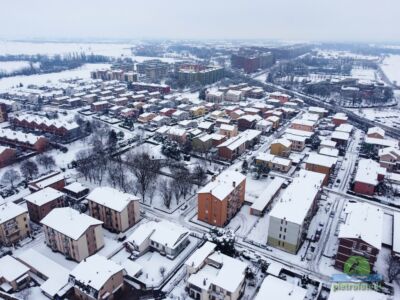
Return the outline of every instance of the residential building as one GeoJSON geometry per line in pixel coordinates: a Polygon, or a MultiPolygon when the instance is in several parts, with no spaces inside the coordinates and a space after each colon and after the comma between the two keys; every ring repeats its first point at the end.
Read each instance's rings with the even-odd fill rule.
{"type": "Polygon", "coordinates": [[[298,130],[301,130],[310,132],[314,132],[316,124],[315,122],[309,120],[301,119],[296,119],[291,122],[290,128],[298,130]]]}
{"type": "Polygon", "coordinates": [[[325,177],[323,174],[305,170],[300,170],[297,176],[293,180],[283,193],[272,209],[269,214],[269,218],[268,237],[267,241],[268,245],[272,246],[293,254],[297,252],[307,235],[307,231],[311,221],[317,209],[317,200],[320,194],[323,181],[325,177]]]}
{"type": "Polygon", "coordinates": [[[348,120],[348,118],[346,114],[344,113],[337,113],[332,117],[332,121],[335,126],[338,126],[342,124],[346,124],[348,120]]]}
{"type": "Polygon", "coordinates": [[[250,214],[258,216],[262,216],[266,211],[268,211],[274,199],[279,193],[281,189],[285,182],[285,179],[284,179],[280,177],[275,177],[268,185],[263,192],[261,192],[257,199],[253,202],[250,208],[250,214]]]}
{"type": "Polygon", "coordinates": [[[302,152],[305,148],[306,146],[306,142],[307,138],[303,136],[287,133],[285,135],[284,133],[283,139],[285,139],[291,142],[291,145],[290,150],[298,152],[302,152]]]}
{"type": "Polygon", "coordinates": [[[123,232],[130,228],[140,220],[139,198],[133,195],[119,191],[110,187],[97,187],[85,198],[88,200],[89,214],[93,217],[102,221],[105,228],[113,232],[123,232]]]}
{"type": "Polygon", "coordinates": [[[189,237],[190,231],[183,227],[168,221],[162,221],[158,222],[154,221],[149,221],[138,226],[132,234],[126,239],[127,245],[131,252],[137,255],[141,255],[148,251],[156,251],[163,255],[166,255],[168,258],[173,259],[177,257],[187,246],[190,242],[189,237]]]}
{"type": "Polygon", "coordinates": [[[47,187],[22,198],[26,201],[30,219],[34,222],[38,223],[53,209],[59,207],[64,207],[66,204],[64,198],[64,193],[63,193],[51,187],[47,187]]]}
{"type": "Polygon", "coordinates": [[[244,115],[237,120],[238,126],[239,131],[243,131],[249,129],[254,129],[257,122],[262,119],[260,116],[256,115],[244,115]]]}
{"type": "Polygon", "coordinates": [[[386,138],[385,137],[385,132],[382,128],[378,127],[370,127],[367,132],[367,136],[371,138],[382,139],[386,138]]]}
{"type": "Polygon", "coordinates": [[[219,134],[226,136],[229,139],[238,135],[238,129],[236,125],[222,124],[221,125],[219,130],[219,134]]]}
{"type": "Polygon", "coordinates": [[[138,122],[146,124],[146,123],[150,123],[156,116],[156,114],[155,113],[147,112],[142,114],[138,116],[138,122]]]}
{"type": "MultiPolygon", "coordinates": [[[[372,270],[373,268],[382,245],[383,219],[384,212],[380,207],[366,203],[356,202],[352,203],[348,202],[344,210],[344,222],[340,226],[338,238],[339,240],[339,244],[335,260],[335,269],[343,270],[345,264],[350,257],[359,256],[366,258],[370,265],[366,271],[372,270]]],[[[359,267],[363,268],[362,263],[359,267]]]]}
{"type": "Polygon", "coordinates": [[[320,154],[314,153],[310,153],[306,161],[306,170],[320,173],[325,175],[324,181],[324,185],[328,185],[330,176],[333,172],[336,164],[337,162],[337,158],[320,154]]]}
{"type": "Polygon", "coordinates": [[[259,154],[256,158],[256,164],[258,165],[262,165],[270,170],[286,173],[289,171],[292,165],[292,160],[267,153],[259,153],[259,154]]]}
{"type": "Polygon", "coordinates": [[[64,174],[58,171],[54,171],[56,172],[51,172],[38,178],[33,180],[28,183],[28,187],[31,192],[33,192],[49,187],[53,188],[57,190],[62,191],[65,186],[65,179],[64,174]]]}
{"type": "Polygon", "coordinates": [[[238,90],[228,90],[225,95],[224,100],[228,102],[240,102],[243,98],[243,92],[238,90]]]}
{"type": "Polygon", "coordinates": [[[0,289],[7,293],[15,292],[23,289],[28,286],[30,281],[29,268],[11,256],[10,255],[6,255],[0,258],[0,289]]]}
{"type": "Polygon", "coordinates": [[[228,256],[214,250],[216,245],[207,241],[203,246],[195,251],[185,264],[186,269],[189,277],[188,277],[186,286],[190,297],[194,299],[202,300],[215,299],[225,299],[236,300],[240,299],[244,292],[245,286],[245,272],[248,266],[247,264],[237,259],[228,256]]]}
{"type": "Polygon", "coordinates": [[[103,222],[68,207],[62,208],[55,208],[41,220],[45,235],[45,244],[53,250],[61,253],[68,258],[80,262],[89,256],[94,254],[104,246],[102,227],[103,222]]]}
{"type": "Polygon", "coordinates": [[[182,64],[177,71],[178,81],[183,84],[188,85],[193,84],[198,82],[203,85],[211,84],[216,82],[222,79],[224,75],[224,68],[217,66],[207,66],[196,64],[182,64]]]}
{"type": "Polygon", "coordinates": [[[75,296],[79,299],[94,299],[98,300],[107,299],[119,299],[119,298],[124,287],[123,268],[122,266],[103,256],[95,254],[82,261],[73,269],[69,275],[69,282],[74,288],[75,296]]]}
{"type": "Polygon", "coordinates": [[[211,91],[207,93],[206,97],[206,101],[214,103],[220,103],[224,101],[224,93],[221,91],[211,91]]]}
{"type": "Polygon", "coordinates": [[[85,186],[78,182],[73,182],[73,183],[66,185],[62,190],[64,193],[67,201],[73,204],[80,202],[85,199],[88,194],[89,194],[89,188],[85,187],[85,186]]]}
{"type": "Polygon", "coordinates": [[[199,220],[215,226],[222,227],[228,223],[240,209],[244,201],[246,182],[246,177],[240,173],[232,171],[225,171],[216,177],[198,192],[198,218],[199,220]]]}
{"type": "Polygon", "coordinates": [[[281,139],[274,140],[271,144],[270,148],[270,152],[271,154],[283,157],[287,157],[290,156],[292,143],[288,140],[284,138],[279,138],[281,139]]]}
{"type": "Polygon", "coordinates": [[[400,150],[393,147],[389,147],[381,149],[380,149],[378,153],[380,166],[385,168],[390,172],[398,172],[400,169],[400,150]]]}
{"type": "Polygon", "coordinates": [[[279,92],[273,92],[269,94],[269,98],[279,100],[280,103],[283,104],[289,101],[291,97],[292,96],[279,92]]]}
{"type": "Polygon", "coordinates": [[[360,159],[358,163],[357,171],[355,176],[353,190],[354,192],[362,194],[369,196],[373,196],[376,190],[377,185],[383,180],[386,174],[386,169],[382,167],[376,162],[371,159],[360,159]]]}
{"type": "Polygon", "coordinates": [[[2,168],[11,164],[14,162],[15,162],[16,156],[17,151],[15,149],[8,147],[4,146],[0,146],[0,168],[2,168]]]}
{"type": "Polygon", "coordinates": [[[45,151],[48,145],[48,141],[45,137],[41,136],[37,136],[30,133],[24,133],[20,131],[16,131],[6,128],[2,128],[4,129],[0,129],[0,142],[9,145],[22,148],[28,150],[32,151],[36,151],[40,153],[45,151]]]}
{"type": "Polygon", "coordinates": [[[254,300],[278,299],[281,300],[302,300],[306,299],[307,293],[307,289],[304,288],[298,285],[294,282],[284,281],[286,280],[271,275],[267,275],[264,279],[258,292],[254,300]]]}
{"type": "Polygon", "coordinates": [[[0,204],[0,243],[7,246],[10,246],[17,243],[21,240],[25,238],[30,235],[29,217],[27,209],[10,201],[2,204],[0,204]]]}

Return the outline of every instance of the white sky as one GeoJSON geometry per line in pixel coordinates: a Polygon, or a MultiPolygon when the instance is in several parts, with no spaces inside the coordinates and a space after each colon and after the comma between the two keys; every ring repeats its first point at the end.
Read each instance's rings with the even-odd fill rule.
{"type": "Polygon", "coordinates": [[[62,38],[66,39],[79,38],[129,39],[144,38],[247,39],[324,40],[349,41],[400,41],[400,0],[139,0],[0,0],[0,37],[12,39],[37,38],[62,38]]]}

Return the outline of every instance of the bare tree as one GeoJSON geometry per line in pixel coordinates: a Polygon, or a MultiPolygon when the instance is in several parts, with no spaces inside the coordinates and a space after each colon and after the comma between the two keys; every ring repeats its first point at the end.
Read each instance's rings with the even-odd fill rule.
{"type": "Polygon", "coordinates": [[[162,180],[161,180],[159,184],[159,192],[163,200],[163,202],[166,208],[169,209],[172,201],[173,195],[173,190],[170,182],[166,179],[162,180]]]}
{"type": "Polygon", "coordinates": [[[13,169],[9,169],[3,174],[2,178],[2,182],[3,182],[7,184],[11,184],[11,187],[14,188],[14,183],[19,180],[21,179],[20,174],[17,170],[13,169]]]}
{"type": "Polygon", "coordinates": [[[158,176],[158,173],[160,169],[160,163],[156,160],[152,160],[148,154],[143,152],[137,153],[129,153],[127,156],[127,163],[131,171],[137,180],[137,188],[139,193],[142,197],[142,201],[145,202],[147,194],[151,185],[155,182],[158,176]]]}
{"type": "Polygon", "coordinates": [[[38,156],[37,155],[36,160],[39,165],[43,165],[46,169],[47,170],[55,166],[55,161],[52,155],[42,154],[38,156]]]}
{"type": "Polygon", "coordinates": [[[31,160],[28,160],[23,162],[22,163],[20,167],[20,171],[25,178],[27,179],[31,179],[38,175],[38,168],[36,163],[31,160]]]}
{"type": "Polygon", "coordinates": [[[189,171],[186,167],[177,170],[174,177],[176,184],[180,191],[180,196],[181,194],[185,200],[187,196],[190,192],[192,188],[191,175],[189,171]]]}
{"type": "Polygon", "coordinates": [[[388,276],[389,281],[392,282],[394,281],[399,282],[400,280],[400,260],[392,255],[388,255],[386,259],[388,276]]]}
{"type": "Polygon", "coordinates": [[[204,168],[199,165],[197,165],[194,169],[192,175],[192,177],[194,181],[198,186],[198,187],[202,186],[205,182],[207,178],[207,175],[205,170],[204,169],[204,168]]]}

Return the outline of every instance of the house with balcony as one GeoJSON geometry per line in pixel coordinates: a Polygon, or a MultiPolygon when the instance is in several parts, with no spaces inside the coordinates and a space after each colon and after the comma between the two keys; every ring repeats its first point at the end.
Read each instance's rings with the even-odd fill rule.
{"type": "Polygon", "coordinates": [[[28,210],[24,207],[16,204],[10,201],[2,204],[0,204],[0,244],[10,246],[17,243],[23,239],[29,236],[30,232],[29,219],[28,210]]]}

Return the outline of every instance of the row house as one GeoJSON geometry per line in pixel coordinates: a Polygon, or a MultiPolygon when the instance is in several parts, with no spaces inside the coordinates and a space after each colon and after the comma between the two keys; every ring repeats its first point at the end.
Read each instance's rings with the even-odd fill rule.
{"type": "Polygon", "coordinates": [[[29,133],[24,133],[19,131],[15,131],[11,129],[2,128],[4,129],[0,129],[0,143],[2,143],[16,147],[20,147],[28,150],[35,151],[40,153],[45,151],[48,145],[48,141],[45,137],[41,136],[37,136],[29,133]]]}
{"type": "Polygon", "coordinates": [[[57,190],[62,191],[65,186],[66,181],[65,180],[64,174],[58,171],[54,171],[56,172],[51,172],[38,178],[33,180],[28,183],[28,187],[31,192],[34,192],[43,189],[47,187],[50,187],[57,190]]]}
{"type": "Polygon", "coordinates": [[[41,220],[45,235],[45,244],[54,251],[62,253],[65,257],[79,262],[94,254],[104,246],[102,227],[103,222],[80,212],[69,207],[62,208],[55,208],[41,220]]]}

